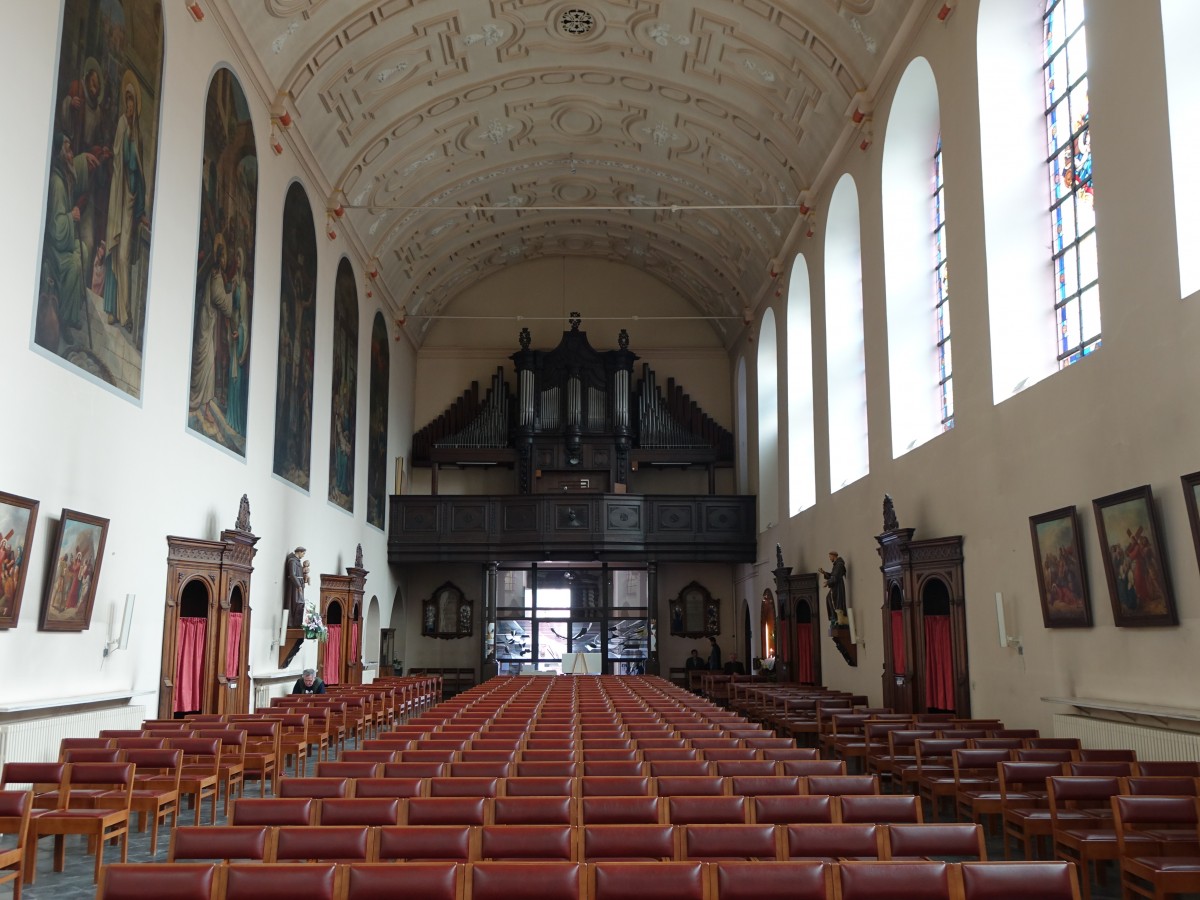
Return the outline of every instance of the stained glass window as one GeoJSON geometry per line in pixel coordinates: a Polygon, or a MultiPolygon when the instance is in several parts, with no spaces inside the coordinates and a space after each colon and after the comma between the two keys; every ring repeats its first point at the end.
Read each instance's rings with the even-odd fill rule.
{"type": "Polygon", "coordinates": [[[945,199],[942,164],[943,160],[940,136],[933,158],[933,199],[934,275],[936,294],[936,325],[938,376],[938,385],[943,429],[948,430],[954,426],[954,404],[952,374],[952,356],[946,243],[945,199]]]}
{"type": "Polygon", "coordinates": [[[1089,121],[1087,61],[1083,0],[1047,0],[1044,18],[1045,49],[1044,80],[1046,88],[1047,165],[1050,184],[1050,226],[1055,288],[1055,315],[1058,331],[1058,357],[1061,368],[1072,364],[1101,346],[1101,331],[1089,121]]]}

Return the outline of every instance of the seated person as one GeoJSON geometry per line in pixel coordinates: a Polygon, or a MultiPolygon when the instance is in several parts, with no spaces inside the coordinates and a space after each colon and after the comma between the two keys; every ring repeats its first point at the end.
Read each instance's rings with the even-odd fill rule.
{"type": "Polygon", "coordinates": [[[700,657],[698,650],[693,649],[690,656],[686,659],[685,668],[686,670],[707,668],[706,662],[700,657]]]}
{"type": "Polygon", "coordinates": [[[307,668],[303,672],[301,677],[295,683],[291,692],[293,694],[326,694],[326,686],[324,682],[316,676],[315,670],[311,668],[307,668]]]}
{"type": "Polygon", "coordinates": [[[730,674],[745,675],[745,670],[744,665],[739,661],[736,654],[731,654],[729,661],[724,664],[724,674],[730,674]]]}

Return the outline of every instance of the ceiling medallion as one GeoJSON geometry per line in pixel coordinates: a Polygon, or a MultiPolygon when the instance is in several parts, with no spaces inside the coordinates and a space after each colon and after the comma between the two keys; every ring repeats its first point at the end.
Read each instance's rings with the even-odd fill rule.
{"type": "Polygon", "coordinates": [[[559,19],[559,26],[563,33],[573,37],[581,37],[587,35],[594,29],[596,22],[595,17],[585,9],[577,8],[570,8],[563,11],[559,19]]]}

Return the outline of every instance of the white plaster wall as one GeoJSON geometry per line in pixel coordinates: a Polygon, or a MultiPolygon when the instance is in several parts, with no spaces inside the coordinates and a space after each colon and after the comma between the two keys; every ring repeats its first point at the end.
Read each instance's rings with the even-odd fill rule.
{"type": "MultiPolygon", "coordinates": [[[[4,363],[5,428],[0,443],[0,489],[41,500],[41,507],[18,626],[0,633],[0,672],[9,702],[124,691],[158,693],[168,534],[213,539],[233,525],[242,493],[250,495],[252,529],[260,538],[251,595],[250,669],[256,676],[278,670],[271,629],[282,607],[281,573],[287,550],[300,543],[308,548],[316,591],[319,573],[343,572],[361,542],[369,575],[366,592],[380,596],[382,620],[388,621],[395,582],[386,563],[386,536],[365,522],[366,501],[369,335],[378,303],[359,292],[360,326],[355,512],[350,515],[327,502],[332,292],[336,264],[346,245],[327,239],[318,220],[318,294],[311,496],[272,476],[282,206],[286,187],[302,173],[289,149],[277,157],[269,150],[269,113],[232,56],[212,18],[195,24],[181,3],[163,3],[166,53],[148,307],[143,398],[140,405],[99,387],[30,347],[49,166],[47,162],[58,43],[59,3],[2,4],[0,30],[10,38],[0,68],[9,128],[0,175],[9,213],[0,222],[0,270],[6,274],[0,297],[0,358],[4,363]],[[210,71],[229,62],[246,90],[256,127],[260,167],[247,456],[244,462],[190,433],[185,426],[189,382],[204,105],[210,71]],[[36,629],[57,521],[64,507],[111,518],[90,631],[44,634],[36,629]],[[102,650],[114,604],[117,618],[126,593],[138,595],[130,648],[103,659],[102,650]]],[[[392,490],[391,460],[412,429],[412,351],[407,342],[392,343],[387,489],[392,490]]],[[[292,667],[315,663],[316,649],[309,643],[292,667]]],[[[325,205],[311,184],[305,184],[314,209],[325,205]]]]}
{"type": "MultiPolygon", "coordinates": [[[[1196,297],[1179,301],[1161,30],[1156,4],[1088,2],[1087,17],[1104,344],[1095,355],[995,406],[992,401],[987,305],[1007,300],[987,295],[981,178],[1004,178],[1004,172],[981,172],[975,60],[976,3],[960,3],[945,25],[931,19],[906,53],[929,58],[941,92],[953,297],[957,427],[894,461],[891,448],[880,190],[882,144],[848,150],[843,167],[855,176],[862,200],[863,283],[871,473],[831,498],[827,489],[829,458],[824,343],[814,346],[818,504],[762,536],[759,556],[766,559],[778,540],[795,571],[815,571],[832,547],[848,558],[849,601],[860,613],[860,665],[851,670],[827,643],[823,656],[825,683],[881,697],[882,589],[874,536],[882,530],[881,496],[892,493],[901,525],[917,529],[916,538],[963,534],[973,712],[1049,731],[1054,710],[1040,697],[1069,695],[1193,707],[1200,668],[1200,580],[1178,476],[1200,469],[1200,423],[1192,396],[1200,374],[1200,308],[1196,297]],[[1155,494],[1181,625],[1169,628],[1118,629],[1114,625],[1090,500],[1148,482],[1155,494]],[[1095,625],[1092,629],[1046,630],[1042,623],[1027,517],[1073,503],[1079,511],[1095,625]],[[1006,598],[1009,634],[1021,636],[1025,653],[998,647],[994,600],[997,590],[1006,598]]],[[[812,266],[814,334],[822,333],[824,302],[821,233],[797,246],[812,266]]],[[[875,108],[876,123],[886,122],[893,82],[875,108]]]]}

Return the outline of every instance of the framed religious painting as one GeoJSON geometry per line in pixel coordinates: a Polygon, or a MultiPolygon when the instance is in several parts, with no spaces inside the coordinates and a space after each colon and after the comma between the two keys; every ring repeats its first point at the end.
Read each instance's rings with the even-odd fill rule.
{"type": "Polygon", "coordinates": [[[699,638],[719,635],[720,631],[719,600],[712,597],[708,589],[694,581],[684,587],[677,596],[669,601],[670,634],[690,638],[699,638]]]}
{"type": "Polygon", "coordinates": [[[1093,625],[1076,510],[1074,505],[1030,517],[1030,526],[1043,620],[1046,628],[1087,627],[1093,625]]]}
{"type": "Polygon", "coordinates": [[[25,581],[29,566],[29,550],[32,544],[39,506],[39,501],[0,492],[0,630],[16,627],[19,615],[25,581]]]}
{"type": "Polygon", "coordinates": [[[1198,563],[1200,565],[1200,472],[1195,472],[1190,474],[1181,476],[1181,480],[1193,541],[1198,563]]]}
{"type": "Polygon", "coordinates": [[[100,573],[109,520],[64,508],[59,524],[50,571],[43,599],[39,629],[43,631],[83,631],[89,629],[95,595],[100,573]]]}
{"type": "Polygon", "coordinates": [[[1136,627],[1178,625],[1178,618],[1165,561],[1164,549],[1155,520],[1152,495],[1149,484],[1094,500],[1093,505],[1102,551],[1102,557],[1116,625],[1120,627],[1136,627]]]}

